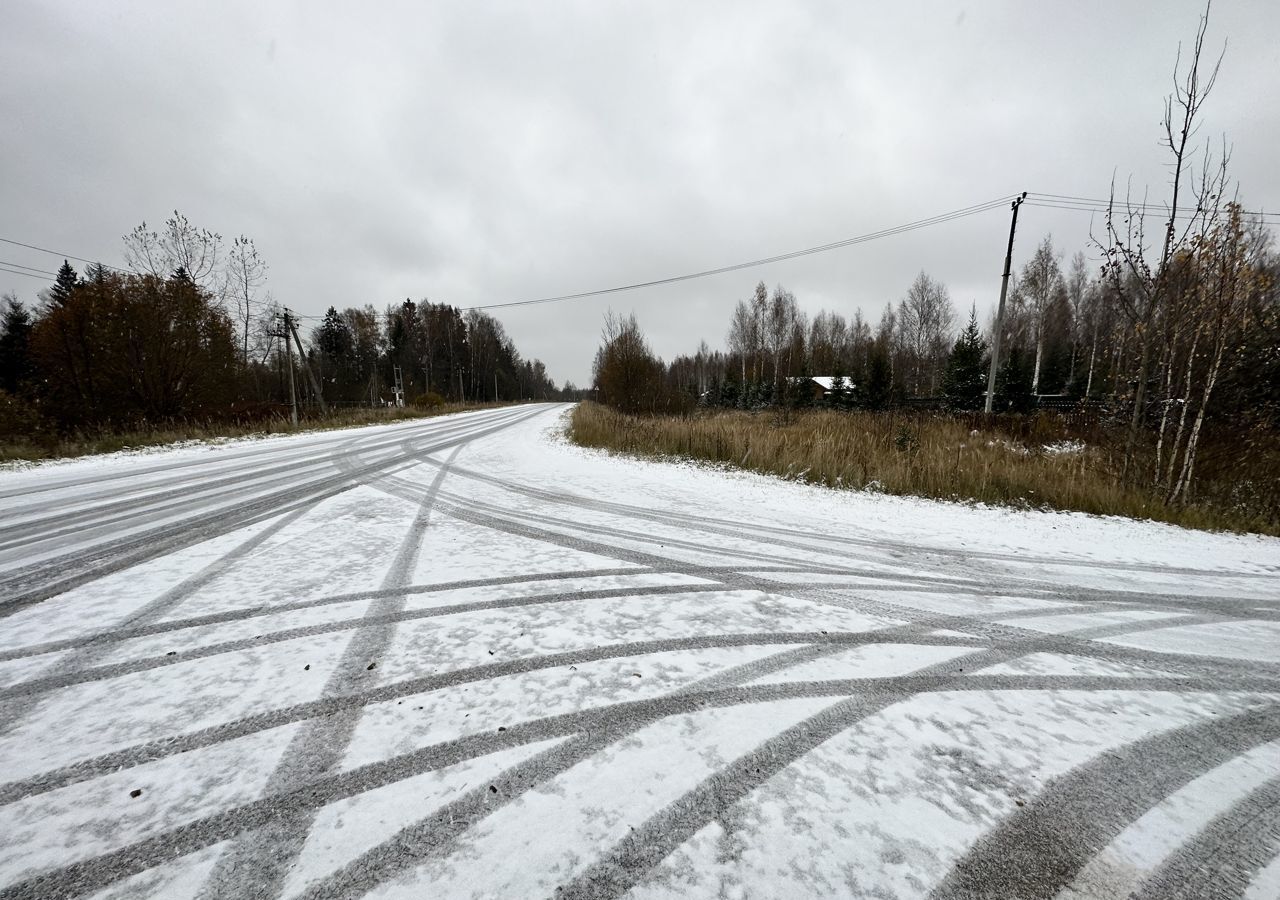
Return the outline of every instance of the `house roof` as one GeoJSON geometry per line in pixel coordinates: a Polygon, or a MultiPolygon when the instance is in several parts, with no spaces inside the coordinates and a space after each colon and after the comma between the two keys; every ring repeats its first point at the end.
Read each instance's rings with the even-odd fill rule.
{"type": "MultiPolygon", "coordinates": [[[[827,391],[832,390],[836,376],[808,376],[806,377],[797,377],[790,379],[792,383],[799,383],[805,381],[810,381],[817,384],[827,391]]],[[[852,382],[848,379],[844,378],[844,387],[847,389],[853,386],[852,382]]]]}

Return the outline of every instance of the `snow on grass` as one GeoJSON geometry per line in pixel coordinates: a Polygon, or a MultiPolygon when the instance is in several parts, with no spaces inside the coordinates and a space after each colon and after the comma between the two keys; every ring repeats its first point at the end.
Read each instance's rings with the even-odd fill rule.
{"type": "MultiPolygon", "coordinates": [[[[529,483],[553,485],[558,471],[574,470],[577,491],[590,494],[605,481],[610,487],[601,493],[622,502],[645,501],[670,508],[695,508],[705,515],[754,519],[848,536],[913,540],[923,548],[964,549],[1051,560],[1075,558],[1092,563],[1130,563],[1146,567],[1162,565],[1203,569],[1208,572],[1236,571],[1257,574],[1280,574],[1280,539],[1251,535],[1211,534],[1158,523],[1074,513],[1031,511],[831,490],[744,471],[724,471],[687,462],[636,460],[571,445],[563,436],[564,425],[535,420],[515,427],[528,433],[522,475],[529,483]]],[[[468,455],[469,466],[499,465],[500,448],[487,445],[468,455]]]]}
{"type": "Polygon", "coordinates": [[[1082,453],[1087,449],[1087,445],[1083,441],[1067,439],[1049,444],[1042,445],[1041,452],[1050,456],[1057,456],[1078,455],[1082,453]]]}

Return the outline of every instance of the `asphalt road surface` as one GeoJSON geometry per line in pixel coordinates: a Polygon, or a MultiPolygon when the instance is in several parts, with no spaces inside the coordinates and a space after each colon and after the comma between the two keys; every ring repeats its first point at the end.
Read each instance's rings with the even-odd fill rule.
{"type": "Polygon", "coordinates": [[[568,446],[560,435],[566,406],[530,405],[380,427],[192,447],[0,471],[0,898],[38,897],[951,898],[1280,898],[1280,541],[1089,517],[998,510],[838,491],[692,466],[621,459],[568,446]]]}

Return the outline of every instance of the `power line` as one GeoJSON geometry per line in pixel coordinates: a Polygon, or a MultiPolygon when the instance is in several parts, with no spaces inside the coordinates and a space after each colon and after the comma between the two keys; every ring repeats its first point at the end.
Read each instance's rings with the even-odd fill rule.
{"type": "MultiPolygon", "coordinates": [[[[1044,208],[1094,212],[1105,212],[1113,206],[1111,200],[1032,192],[1027,204],[1044,208]]],[[[1168,207],[1162,204],[1138,203],[1117,198],[1114,204],[1114,211],[1124,214],[1131,212],[1142,213],[1153,211],[1168,216],[1169,212],[1168,207]]],[[[1280,224],[1280,213],[1269,213],[1261,211],[1242,210],[1242,217],[1257,219],[1265,224],[1280,224]]],[[[1193,218],[1200,214],[1193,206],[1178,208],[1175,218],[1193,218]]]]}
{"type": "Polygon", "coordinates": [[[17,275],[22,275],[43,280],[47,280],[46,276],[29,272],[8,268],[3,265],[0,265],[0,272],[4,272],[17,275]]]}
{"type": "Polygon", "coordinates": [[[71,259],[91,265],[100,265],[106,268],[125,273],[129,270],[101,263],[97,261],[62,252],[6,238],[0,237],[1,242],[61,257],[65,259],[71,259]]]}
{"type": "MultiPolygon", "coordinates": [[[[575,293],[459,308],[459,311],[497,309],[576,300],[660,286],[713,276],[816,254],[885,238],[979,214],[1004,206],[1014,195],[999,198],[889,228],[826,244],[739,263],[646,281],[575,293]]],[[[1096,213],[1106,212],[1111,205],[1109,200],[1051,193],[1030,192],[1026,205],[1043,208],[1096,213]]],[[[7,238],[0,237],[1,242],[126,273],[130,270],[104,264],[75,255],[7,238]]],[[[0,271],[32,277],[57,274],[19,264],[0,262],[0,271]]],[[[1155,204],[1116,201],[1115,208],[1123,212],[1156,211],[1168,215],[1168,208],[1155,204]]],[[[1280,224],[1280,214],[1248,210],[1244,215],[1255,218],[1265,224],[1280,224]]],[[[1192,208],[1177,210],[1176,218],[1189,218],[1198,214],[1192,208]]],[[[298,320],[322,321],[325,316],[292,314],[298,320]]],[[[263,300],[237,301],[271,309],[263,300]]]]}
{"type": "Polygon", "coordinates": [[[1007,195],[993,200],[886,229],[822,245],[745,262],[642,282],[570,294],[460,308],[460,311],[480,310],[542,304],[580,299],[664,285],[712,276],[833,250],[883,238],[977,214],[1001,207],[1010,201],[1014,195],[1007,195]]]}
{"type": "Polygon", "coordinates": [[[0,260],[0,266],[12,267],[18,269],[27,270],[28,272],[37,273],[41,275],[47,275],[56,277],[57,273],[12,262],[0,260]]]}

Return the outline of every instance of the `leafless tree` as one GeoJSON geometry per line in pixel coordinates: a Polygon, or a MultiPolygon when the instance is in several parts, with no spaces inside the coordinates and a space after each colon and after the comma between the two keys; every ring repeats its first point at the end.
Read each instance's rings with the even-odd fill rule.
{"type": "Polygon", "coordinates": [[[145,220],[124,237],[126,263],[135,272],[165,279],[182,269],[194,284],[219,296],[223,285],[219,284],[222,235],[192,225],[186,217],[175,210],[160,231],[148,230],[145,220]]]}
{"type": "Polygon", "coordinates": [[[1165,99],[1162,142],[1170,157],[1170,195],[1159,255],[1154,265],[1150,262],[1145,220],[1147,203],[1135,203],[1129,191],[1122,202],[1117,198],[1114,182],[1105,222],[1105,237],[1095,241],[1104,254],[1103,272],[1129,323],[1138,345],[1133,403],[1126,441],[1124,471],[1129,473],[1147,400],[1147,385],[1156,336],[1155,321],[1162,308],[1169,304],[1172,286],[1171,263],[1194,236],[1212,225],[1204,220],[1205,205],[1221,195],[1225,182],[1225,166],[1213,167],[1206,147],[1199,185],[1189,178],[1194,150],[1192,143],[1204,103],[1213,89],[1223,59],[1222,53],[1206,75],[1201,69],[1210,8],[1207,4],[1191,49],[1189,66],[1183,71],[1181,46],[1174,66],[1172,91],[1165,99]],[[1189,188],[1195,202],[1188,205],[1186,195],[1189,188]]]}
{"type": "Polygon", "coordinates": [[[259,293],[266,282],[267,266],[260,256],[252,239],[242,235],[234,239],[226,263],[225,276],[226,280],[225,295],[234,305],[236,319],[241,331],[242,354],[244,362],[249,360],[249,342],[250,330],[256,311],[261,308],[259,293]]]}
{"type": "Polygon", "coordinates": [[[951,341],[955,312],[945,286],[935,281],[922,271],[912,284],[898,308],[897,326],[902,338],[902,346],[909,360],[911,383],[907,386],[916,395],[932,395],[937,391],[940,381],[941,366],[951,341]]]}
{"type": "Polygon", "coordinates": [[[1024,268],[1019,283],[1019,294],[1026,306],[1035,346],[1032,392],[1038,394],[1045,341],[1046,328],[1050,310],[1055,299],[1066,290],[1058,260],[1053,248],[1051,236],[1046,236],[1024,268]]]}

